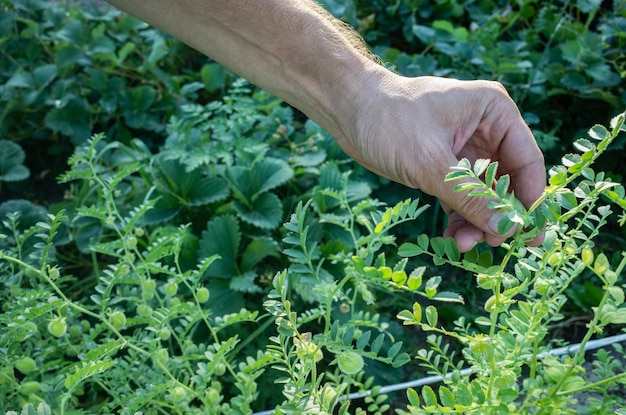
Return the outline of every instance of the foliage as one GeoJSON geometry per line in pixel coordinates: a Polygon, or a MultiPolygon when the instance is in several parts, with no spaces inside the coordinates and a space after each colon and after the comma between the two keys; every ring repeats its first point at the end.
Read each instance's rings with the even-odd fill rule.
{"type": "Polygon", "coordinates": [[[461,161],[454,172],[449,174],[447,180],[471,179],[457,186],[456,191],[469,190],[471,195],[493,198],[492,208],[504,214],[498,226],[504,234],[517,225],[513,241],[505,247],[507,253],[498,265],[486,261],[477,265],[479,254],[475,248],[461,257],[455,252],[451,253],[435,240],[420,236],[417,244],[407,243],[400,247],[401,255],[409,257],[425,254],[432,256],[435,263],[446,263],[475,272],[478,286],[491,294],[483,306],[489,317],[479,317],[473,322],[461,318],[454,322],[454,328],[449,330],[439,325],[436,310],[430,306],[423,315],[420,303],[399,314],[405,325],[419,325],[423,331],[436,333],[428,337],[433,350],[418,350],[417,359],[434,374],[443,375],[457,371],[436,394],[430,386],[422,388],[421,402],[416,391],[409,391],[410,413],[462,413],[480,408],[480,413],[552,413],[569,408],[571,394],[599,387],[604,393],[603,407],[616,409],[608,390],[614,380],[622,383],[626,380],[623,373],[593,383],[584,378],[585,345],[593,335],[601,334],[612,324],[624,324],[626,320],[623,284],[620,280],[626,261],[626,252],[612,256],[613,264],[605,253],[597,250],[594,240],[613,212],[600,195],[615,203],[623,211],[619,222],[624,223],[625,194],[622,186],[606,177],[604,172],[596,173],[590,166],[624,128],[624,114],[612,121],[612,132],[599,125],[589,131],[590,140],[581,138],[574,144],[581,154],[565,155],[562,165],[554,168],[544,195],[527,211],[508,194],[508,176],[502,176],[496,181],[497,164],[481,159],[472,167],[466,160],[461,161]],[[572,281],[581,277],[599,279],[603,292],[579,349],[570,356],[560,359],[549,354],[546,339],[549,327],[563,318],[561,311],[568,298],[563,294],[572,281]],[[441,348],[441,335],[453,337],[463,344],[462,360],[458,363],[441,348]],[[525,246],[544,230],[546,235],[543,245],[533,248],[525,246]],[[466,364],[474,376],[462,378],[457,372],[466,364]]]}
{"type": "MultiPolygon", "coordinates": [[[[490,79],[502,82],[521,109],[526,120],[533,128],[543,150],[547,152],[549,164],[557,164],[560,156],[587,125],[598,120],[606,120],[621,111],[626,103],[624,81],[626,66],[623,55],[626,44],[626,6],[625,2],[577,1],[542,2],[531,0],[502,2],[399,0],[394,2],[378,1],[341,0],[324,2],[330,11],[354,25],[374,51],[401,74],[408,76],[434,75],[466,79],[490,79]]],[[[623,175],[615,154],[611,159],[614,167],[623,175]]],[[[620,143],[613,147],[616,152],[624,147],[620,143]]]]}
{"type": "MultiPolygon", "coordinates": [[[[493,198],[492,207],[504,213],[500,229],[519,226],[500,264],[475,249],[462,255],[452,240],[420,236],[415,243],[403,243],[392,261],[385,252],[397,242],[391,230],[403,223],[415,221],[428,208],[411,199],[381,211],[364,184],[354,186],[333,162],[319,168],[320,180],[306,203],[299,202],[285,227],[282,248],[291,265],[274,277],[261,309],[231,311],[211,298],[222,294],[211,278],[226,278],[234,269],[228,260],[211,273],[210,269],[221,260],[204,245],[216,244],[206,233],[195,265],[181,265],[189,226],[181,225],[164,233],[141,222],[158,201],[145,196],[130,208],[120,189],[146,175],[142,164],[127,158],[124,163],[106,165],[118,150],[130,158],[138,153],[118,143],[106,144],[100,134],[70,158],[71,170],[60,179],[85,181],[101,203],[77,208],[72,219],[97,218],[106,232],[86,245],[94,257],[93,279],[81,284],[55,257],[55,240],[68,217],[61,211],[21,231],[19,212],[7,215],[2,252],[3,310],[0,340],[4,370],[1,385],[5,410],[43,400],[56,412],[148,412],[249,413],[261,395],[266,370],[282,389],[282,398],[271,396],[278,413],[386,412],[390,406],[384,393],[364,400],[365,407],[344,397],[351,392],[372,388],[375,377],[367,376],[367,366],[381,364],[398,369],[414,360],[387,320],[371,310],[378,296],[399,293],[416,299],[411,309],[397,312],[399,321],[430,333],[426,348],[412,352],[420,365],[446,379],[436,394],[431,386],[409,392],[409,413],[460,413],[476,409],[483,413],[550,413],[568,408],[572,401],[566,395],[588,390],[600,393],[602,408],[615,407],[610,388],[626,379],[618,361],[603,353],[595,366],[602,379],[588,382],[581,368],[586,356],[581,350],[562,359],[548,355],[548,325],[561,320],[567,286],[582,276],[597,278],[604,291],[582,343],[625,320],[621,277],[626,258],[609,257],[592,242],[614,213],[604,199],[626,209],[624,188],[590,167],[623,128],[624,116],[614,120],[611,132],[598,125],[590,130],[590,139],[576,141],[580,154],[567,155],[551,173],[550,186],[537,204],[526,211],[507,194],[507,176],[498,177],[494,187],[483,184],[497,178],[497,164],[479,160],[473,167],[463,160],[448,180],[467,179],[458,189],[493,198]],[[483,305],[487,314],[472,321],[460,318],[448,329],[439,318],[439,304],[463,303],[463,297],[441,289],[443,279],[437,275],[426,278],[426,266],[409,267],[408,257],[428,254],[436,265],[448,264],[476,274],[478,286],[493,294],[483,305]],[[441,335],[460,342],[461,355],[452,354],[441,335]],[[524,244],[545,230],[544,245],[532,249],[524,244]],[[24,250],[27,237],[37,240],[28,256],[24,250]],[[465,365],[473,372],[472,378],[459,374],[465,365]],[[253,332],[244,338],[241,334],[247,326],[253,332]]],[[[212,218],[207,229],[222,229],[236,238],[230,242],[231,260],[239,246],[236,215],[212,218]]],[[[252,269],[268,251],[249,247],[240,260],[252,269]]]]}
{"type": "MultiPolygon", "coordinates": [[[[53,176],[65,170],[65,160],[77,145],[84,143],[94,130],[107,132],[108,137],[127,143],[134,137],[140,137],[151,147],[153,137],[164,131],[164,121],[177,112],[180,106],[192,100],[211,97],[225,85],[228,78],[224,69],[142,22],[110,7],[82,6],[75,2],[50,2],[42,0],[16,0],[0,2],[0,56],[0,137],[22,144],[29,156],[28,162],[32,170],[40,171],[53,170],[53,176]]],[[[23,193],[24,189],[13,188],[14,193],[23,193]]]]}
{"type": "Polygon", "coordinates": [[[547,354],[551,347],[617,332],[624,323],[623,230],[626,204],[618,159],[623,146],[623,115],[612,120],[611,128],[593,126],[587,138],[572,141],[580,128],[624,109],[624,2],[510,3],[461,1],[324,1],[326,7],[355,26],[379,54],[401,74],[497,79],[505,84],[533,128],[550,166],[549,186],[537,204],[526,210],[508,193],[509,181],[490,160],[462,161],[447,179],[465,179],[458,189],[492,199],[491,207],[501,212],[500,231],[515,230],[515,236],[498,250],[481,245],[462,255],[453,240],[438,237],[441,221],[427,205],[431,199],[372,176],[346,158],[326,132],[280,101],[238,79],[156,30],[109,8],[89,9],[37,0],[1,1],[0,120],[0,180],[4,198],[0,206],[0,413],[248,413],[273,407],[277,413],[612,413],[625,404],[623,346],[600,350],[592,356],[579,350],[560,356],[547,354]],[[405,400],[382,392],[381,386],[425,375],[440,375],[444,382],[408,392],[405,400]],[[69,170],[40,197],[23,185],[60,172],[69,153],[69,170]],[[580,335],[562,330],[571,320],[582,321],[580,335]],[[545,242],[536,248],[524,244],[545,231],[545,242]],[[91,130],[107,132],[89,138],[91,130]]]}

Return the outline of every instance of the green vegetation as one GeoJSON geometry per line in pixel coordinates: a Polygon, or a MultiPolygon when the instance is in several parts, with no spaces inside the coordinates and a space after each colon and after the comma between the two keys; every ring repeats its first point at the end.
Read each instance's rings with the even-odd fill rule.
{"type": "Polygon", "coordinates": [[[626,62],[626,2],[541,2],[410,1],[325,1],[327,9],[355,26],[384,61],[401,73],[501,80],[516,100],[546,154],[550,178],[543,197],[527,211],[510,200],[507,175],[497,179],[497,163],[461,161],[448,179],[477,178],[496,185],[459,186],[498,201],[493,207],[506,213],[500,224],[503,230],[518,224],[516,235],[498,250],[481,245],[462,255],[452,240],[440,238],[443,220],[433,199],[370,174],[347,158],[324,131],[276,98],[238,78],[174,40],[117,11],[32,0],[0,0],[0,413],[55,414],[104,413],[246,414],[273,408],[277,413],[526,414],[621,414],[626,404],[623,346],[619,344],[590,353],[547,354],[554,347],[619,333],[626,322],[624,290],[626,195],[622,185],[626,62]],[[394,394],[380,392],[382,386],[432,375],[441,375],[444,381],[394,394]],[[524,246],[543,228],[546,242],[534,249],[524,246]]]}

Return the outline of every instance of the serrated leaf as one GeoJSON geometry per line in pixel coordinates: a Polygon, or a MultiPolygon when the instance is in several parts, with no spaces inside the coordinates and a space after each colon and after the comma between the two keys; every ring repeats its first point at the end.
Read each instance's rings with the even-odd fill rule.
{"type": "Polygon", "coordinates": [[[610,137],[610,133],[604,126],[600,125],[595,125],[588,131],[588,135],[593,139],[600,141],[610,137]]]}
{"type": "Polygon", "coordinates": [[[233,207],[241,219],[248,223],[263,229],[276,229],[281,222],[283,215],[283,206],[278,196],[273,193],[263,193],[250,204],[245,204],[239,201],[233,202],[233,207]]]}
{"type": "Polygon", "coordinates": [[[411,361],[411,356],[407,353],[400,353],[400,354],[396,356],[392,363],[392,367],[397,368],[398,368],[406,364],[411,361]]]}
{"type": "Polygon", "coordinates": [[[241,235],[238,221],[234,216],[230,215],[216,217],[207,223],[207,229],[202,234],[199,244],[199,257],[210,257],[218,254],[221,258],[216,260],[207,268],[206,275],[217,278],[229,278],[238,275],[237,264],[237,257],[240,244],[241,235]]]}
{"type": "Polygon", "coordinates": [[[449,408],[454,408],[455,404],[456,404],[456,400],[450,389],[445,386],[440,386],[439,389],[439,394],[441,401],[442,405],[449,408]]]}
{"type": "MultiPolygon", "coordinates": [[[[10,182],[14,182],[23,180],[27,179],[30,175],[30,170],[26,167],[22,165],[18,165],[20,166],[15,166],[7,170],[1,172],[0,177],[0,181],[10,182]]],[[[1,165],[0,169],[2,169],[1,165]]]]}
{"type": "Polygon", "coordinates": [[[435,300],[443,302],[464,303],[464,298],[459,294],[454,292],[448,291],[441,291],[436,293],[432,299],[435,300]]]}
{"type": "Polygon", "coordinates": [[[230,194],[230,189],[225,181],[216,177],[205,177],[201,168],[190,171],[187,171],[186,165],[177,159],[166,159],[164,156],[156,158],[153,164],[153,175],[158,184],[157,188],[166,195],[171,195],[175,197],[178,204],[182,203],[188,206],[199,206],[219,201],[227,198],[230,194]]]}
{"type": "Polygon", "coordinates": [[[485,171],[489,165],[490,161],[489,159],[477,159],[474,164],[474,166],[473,170],[476,176],[481,176],[485,171]]]}
{"type": "Polygon", "coordinates": [[[549,178],[549,184],[555,186],[560,186],[564,184],[567,180],[567,172],[565,171],[560,171],[549,178]]]}
{"type": "Polygon", "coordinates": [[[255,163],[250,171],[251,184],[250,189],[253,195],[253,198],[262,193],[273,189],[287,182],[293,176],[294,172],[288,164],[282,160],[273,158],[266,157],[255,163]]]}
{"type": "Polygon", "coordinates": [[[52,412],[51,408],[46,403],[42,402],[37,407],[37,415],[53,415],[52,412]]]}
{"type": "Polygon", "coordinates": [[[438,406],[438,403],[436,395],[432,388],[427,385],[422,388],[422,397],[424,401],[424,405],[427,407],[434,407],[438,406]]]}
{"type": "Polygon", "coordinates": [[[485,183],[488,185],[492,185],[492,184],[496,179],[497,170],[499,165],[498,162],[493,162],[491,163],[490,163],[485,173],[485,183]]]}
{"type": "Polygon", "coordinates": [[[512,229],[515,224],[507,215],[501,218],[498,223],[497,226],[498,233],[501,235],[505,235],[512,229]]]}
{"type": "Polygon", "coordinates": [[[472,176],[469,172],[465,171],[455,171],[448,173],[445,178],[445,181],[452,181],[456,180],[472,178],[472,176]]]}
{"type": "Polygon", "coordinates": [[[12,182],[26,179],[30,176],[30,172],[27,167],[22,165],[26,155],[19,144],[6,140],[0,140],[0,181],[12,182]]]}
{"type": "Polygon", "coordinates": [[[21,415],[36,415],[36,411],[34,405],[27,403],[22,408],[21,415]]]}
{"type": "Polygon", "coordinates": [[[410,324],[414,324],[420,321],[415,318],[415,317],[413,313],[412,313],[408,310],[402,310],[397,314],[396,318],[397,318],[405,323],[402,323],[406,325],[410,324]]]}
{"type": "Polygon", "coordinates": [[[510,184],[510,176],[508,175],[503,175],[498,179],[496,183],[495,190],[496,194],[502,198],[506,198],[508,193],[508,189],[510,184]]]}
{"type": "Polygon", "coordinates": [[[267,257],[277,254],[279,250],[279,246],[277,242],[268,237],[258,237],[253,240],[246,248],[242,256],[241,267],[244,272],[250,270],[261,261],[267,257]]]}
{"type": "Polygon", "coordinates": [[[33,72],[33,78],[35,83],[35,87],[40,90],[44,88],[50,84],[57,76],[58,72],[56,65],[52,64],[48,64],[36,68],[33,72]]]}
{"type": "Polygon", "coordinates": [[[472,404],[473,400],[472,394],[469,388],[463,382],[459,382],[457,386],[456,392],[455,394],[456,400],[460,405],[468,406],[472,404]]]}
{"type": "Polygon", "coordinates": [[[234,276],[230,281],[229,288],[235,291],[246,293],[257,293],[262,292],[261,288],[255,283],[256,275],[254,272],[247,272],[242,275],[234,276]]]}
{"type": "Polygon", "coordinates": [[[409,401],[410,405],[415,407],[419,407],[421,403],[419,397],[418,393],[412,388],[408,388],[410,389],[407,389],[407,398],[409,401]]]}
{"type": "Polygon", "coordinates": [[[103,373],[114,365],[113,361],[108,360],[106,361],[92,361],[77,363],[76,366],[77,367],[76,372],[66,378],[64,385],[68,390],[72,391],[75,387],[86,379],[97,374],[103,373]]]}
{"type": "Polygon", "coordinates": [[[588,151],[594,150],[595,146],[588,140],[582,138],[577,140],[574,143],[574,147],[582,153],[586,153],[588,151]]]}

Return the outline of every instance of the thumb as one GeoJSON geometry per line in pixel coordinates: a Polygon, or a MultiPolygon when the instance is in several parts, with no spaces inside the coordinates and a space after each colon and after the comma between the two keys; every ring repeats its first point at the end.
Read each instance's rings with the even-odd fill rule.
{"type": "Polygon", "coordinates": [[[515,233],[516,227],[511,228],[504,234],[500,234],[498,230],[499,221],[507,214],[489,208],[489,203],[495,201],[492,197],[480,196],[470,196],[470,190],[455,192],[455,188],[461,184],[466,183],[478,182],[473,179],[463,179],[461,180],[442,181],[438,190],[442,206],[448,215],[448,224],[443,236],[454,237],[461,251],[466,252],[478,243],[484,240],[491,246],[498,246],[515,233]]]}

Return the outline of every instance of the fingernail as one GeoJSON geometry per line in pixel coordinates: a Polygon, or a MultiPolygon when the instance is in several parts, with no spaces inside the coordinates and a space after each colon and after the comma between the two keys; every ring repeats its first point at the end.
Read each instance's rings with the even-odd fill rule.
{"type": "Polygon", "coordinates": [[[505,217],[508,214],[504,213],[497,213],[499,214],[495,214],[489,219],[488,226],[489,230],[494,234],[497,235],[501,235],[498,231],[498,225],[501,219],[505,217]]]}

